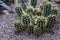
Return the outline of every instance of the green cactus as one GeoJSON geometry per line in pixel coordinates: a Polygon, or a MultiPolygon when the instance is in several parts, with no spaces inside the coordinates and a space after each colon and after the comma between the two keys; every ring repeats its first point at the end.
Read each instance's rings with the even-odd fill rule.
{"type": "Polygon", "coordinates": [[[36,7],[37,4],[37,0],[31,0],[31,6],[36,7]]]}
{"type": "Polygon", "coordinates": [[[22,16],[23,12],[22,8],[19,6],[15,8],[16,13],[20,16],[22,16]]]}
{"type": "Polygon", "coordinates": [[[24,28],[21,22],[19,21],[21,20],[16,20],[14,23],[15,31],[18,32],[22,32],[24,28]]]}
{"type": "Polygon", "coordinates": [[[21,5],[24,10],[28,7],[26,6],[29,6],[29,4],[27,0],[21,0],[22,4],[21,5]]]}
{"type": "Polygon", "coordinates": [[[22,5],[15,8],[15,10],[16,12],[19,16],[21,16],[19,21],[18,20],[14,23],[15,28],[17,31],[27,31],[28,33],[34,33],[35,35],[40,35],[42,32],[45,32],[48,29],[48,30],[53,29],[54,25],[56,23],[57,15],[58,14],[58,10],[55,5],[52,4],[50,2],[45,0],[45,2],[42,3],[42,5],[40,6],[40,8],[36,8],[37,0],[31,0],[31,5],[27,5],[27,3],[26,0],[21,0],[22,1],[22,5]],[[24,6],[22,7],[22,6],[24,6]],[[23,8],[24,7],[24,8],[23,8]],[[18,21],[18,22],[17,22],[18,21]]]}
{"type": "Polygon", "coordinates": [[[34,27],[35,26],[31,23],[27,28],[27,32],[29,33],[33,33],[34,27]]]}
{"type": "Polygon", "coordinates": [[[51,10],[51,14],[53,14],[57,15],[58,13],[58,9],[55,5],[53,6],[52,6],[51,10]]]}
{"type": "Polygon", "coordinates": [[[41,6],[42,12],[44,16],[48,16],[51,12],[51,3],[49,2],[44,2],[41,6]]]}
{"type": "Polygon", "coordinates": [[[48,30],[53,28],[56,21],[56,16],[54,15],[50,15],[49,17],[48,15],[47,26],[46,27],[48,30]]]}
{"type": "Polygon", "coordinates": [[[34,33],[37,37],[38,36],[40,35],[42,31],[41,28],[36,26],[35,28],[34,26],[34,33]]]}
{"type": "Polygon", "coordinates": [[[28,7],[27,7],[26,11],[29,15],[29,13],[33,13],[33,9],[35,9],[31,6],[30,6],[28,7]]]}
{"type": "Polygon", "coordinates": [[[51,10],[51,4],[47,3],[46,3],[43,10],[43,14],[46,16],[48,16],[50,14],[51,10]]]}
{"type": "Polygon", "coordinates": [[[30,23],[30,17],[26,15],[25,14],[22,18],[22,23],[23,21],[24,26],[28,26],[30,23]]]}
{"type": "Polygon", "coordinates": [[[42,14],[41,10],[39,8],[36,12],[36,15],[41,16],[42,14]]]}
{"type": "Polygon", "coordinates": [[[34,8],[33,15],[36,15],[41,16],[42,14],[41,10],[39,9],[41,8],[34,8]]]}
{"type": "Polygon", "coordinates": [[[37,26],[41,28],[43,32],[44,31],[46,30],[45,25],[46,21],[45,17],[42,16],[38,18],[37,21],[37,26]]]}

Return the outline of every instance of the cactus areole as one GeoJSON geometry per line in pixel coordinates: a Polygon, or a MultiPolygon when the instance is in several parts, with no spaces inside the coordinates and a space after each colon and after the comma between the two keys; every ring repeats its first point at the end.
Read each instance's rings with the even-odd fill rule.
{"type": "Polygon", "coordinates": [[[57,18],[58,10],[55,5],[53,7],[53,4],[48,1],[47,2],[43,2],[40,6],[40,8],[38,8],[36,7],[37,1],[38,0],[31,0],[31,2],[28,7],[27,5],[26,7],[25,3],[27,3],[26,0],[22,1],[24,0],[21,0],[23,5],[24,5],[25,10],[24,8],[23,10],[23,6],[19,7],[21,6],[15,8],[15,10],[18,16],[19,15],[23,15],[18,17],[20,17],[20,21],[21,23],[15,23],[15,25],[16,31],[18,29],[19,30],[20,29],[29,33],[32,33],[36,35],[40,35],[42,32],[48,30],[46,29],[50,30],[48,29],[52,30],[54,28],[54,24],[55,24],[57,18]],[[23,30],[22,28],[25,27],[24,29],[26,30],[23,30]],[[17,24],[17,27],[16,25],[17,24]],[[21,26],[21,24],[22,24],[22,25],[21,26]]]}

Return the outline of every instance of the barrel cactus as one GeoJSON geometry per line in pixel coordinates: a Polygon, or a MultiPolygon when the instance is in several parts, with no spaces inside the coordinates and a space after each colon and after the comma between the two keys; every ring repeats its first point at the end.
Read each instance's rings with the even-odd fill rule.
{"type": "Polygon", "coordinates": [[[50,29],[51,30],[53,28],[56,21],[56,16],[55,15],[51,15],[49,16],[48,17],[47,24],[46,28],[49,30],[50,29]]]}
{"type": "Polygon", "coordinates": [[[37,3],[37,0],[31,0],[31,5],[34,7],[36,7],[37,3]]]}
{"type": "Polygon", "coordinates": [[[21,22],[19,21],[21,20],[16,20],[14,23],[15,31],[18,32],[22,32],[24,28],[21,22]]]}
{"type": "Polygon", "coordinates": [[[29,6],[29,4],[27,0],[21,0],[22,4],[21,5],[24,10],[28,7],[26,6],[29,6]]]}
{"type": "Polygon", "coordinates": [[[31,13],[29,14],[33,13],[33,9],[35,9],[31,6],[30,6],[28,7],[27,7],[26,11],[28,14],[31,13]]]}
{"type": "Polygon", "coordinates": [[[23,21],[24,26],[28,26],[30,23],[30,17],[26,15],[25,14],[22,18],[22,23],[23,21]]]}
{"type": "Polygon", "coordinates": [[[42,14],[41,9],[39,8],[34,8],[33,13],[33,15],[36,15],[41,16],[42,14]]]}
{"type": "Polygon", "coordinates": [[[44,16],[40,16],[37,20],[37,26],[41,28],[43,32],[44,31],[46,30],[45,26],[46,24],[46,20],[44,16]]]}
{"type": "Polygon", "coordinates": [[[40,27],[36,26],[35,28],[34,26],[34,33],[37,37],[38,36],[41,34],[42,30],[40,27]]]}
{"type": "Polygon", "coordinates": [[[44,16],[48,16],[51,12],[51,3],[47,2],[45,2],[45,5],[44,3],[42,8],[43,14],[44,16]]]}
{"type": "Polygon", "coordinates": [[[30,24],[27,28],[27,32],[30,34],[31,33],[33,33],[34,27],[34,26],[31,22],[30,24]]]}
{"type": "Polygon", "coordinates": [[[22,8],[19,6],[15,8],[16,13],[20,16],[22,16],[23,12],[22,8]]]}
{"type": "Polygon", "coordinates": [[[51,14],[53,14],[57,15],[58,13],[58,9],[54,4],[51,9],[51,14]]]}
{"type": "Polygon", "coordinates": [[[40,6],[41,9],[44,16],[49,16],[50,14],[54,15],[53,14],[57,15],[58,13],[58,7],[57,9],[56,5],[55,5],[50,2],[45,2],[47,1],[43,2],[40,6]]]}

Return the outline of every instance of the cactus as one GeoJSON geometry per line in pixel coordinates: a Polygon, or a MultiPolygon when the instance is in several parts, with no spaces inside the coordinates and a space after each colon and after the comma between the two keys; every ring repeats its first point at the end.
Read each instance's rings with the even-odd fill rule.
{"type": "Polygon", "coordinates": [[[31,23],[27,28],[27,32],[29,33],[33,33],[34,27],[35,26],[31,23]]]}
{"type": "Polygon", "coordinates": [[[51,10],[51,4],[47,3],[44,5],[44,7],[43,12],[44,16],[48,16],[50,14],[51,10]]]}
{"type": "Polygon", "coordinates": [[[29,2],[28,4],[27,0],[21,0],[22,4],[21,5],[25,11],[26,7],[27,8],[28,5],[29,7],[29,2]]]}
{"type": "Polygon", "coordinates": [[[53,28],[56,21],[56,16],[55,15],[51,15],[49,16],[48,17],[47,24],[46,28],[49,30],[50,29],[51,30],[53,28]]]}
{"type": "Polygon", "coordinates": [[[37,37],[38,36],[40,35],[42,31],[41,28],[36,26],[35,28],[34,26],[34,33],[37,37]]]}
{"type": "Polygon", "coordinates": [[[56,21],[56,17],[58,12],[58,9],[56,8],[57,7],[51,4],[49,1],[46,2],[46,0],[45,0],[45,2],[42,3],[42,5],[40,6],[40,8],[36,8],[37,0],[31,0],[31,5],[27,6],[27,4],[24,3],[27,3],[26,0],[21,0],[22,1],[22,6],[21,7],[17,7],[15,9],[17,14],[18,13],[18,15],[21,15],[21,17],[20,20],[19,20],[20,22],[17,23],[14,23],[16,29],[21,31],[22,30],[23,31],[24,30],[24,31],[27,31],[28,33],[34,33],[35,35],[37,35],[37,36],[40,35],[42,32],[45,32],[48,29],[48,30],[53,29],[54,25],[56,21]],[[25,8],[25,10],[23,10],[23,7],[25,8]],[[18,25],[17,27],[16,25],[18,25]],[[22,7],[22,6],[24,6],[22,7]]]}
{"type": "Polygon", "coordinates": [[[31,0],[31,6],[36,7],[37,4],[37,0],[31,0]]]}
{"type": "Polygon", "coordinates": [[[19,6],[15,8],[16,13],[20,16],[22,16],[23,12],[22,8],[19,6]]]}
{"type": "Polygon", "coordinates": [[[29,13],[33,13],[33,8],[34,7],[30,6],[28,8],[27,6],[26,12],[29,13]]]}
{"type": "Polygon", "coordinates": [[[30,17],[26,15],[24,15],[22,19],[22,21],[24,25],[24,26],[28,26],[30,23],[30,17]]]}
{"type": "Polygon", "coordinates": [[[42,11],[44,16],[48,16],[51,12],[51,3],[49,2],[44,2],[41,6],[42,11]]]}
{"type": "Polygon", "coordinates": [[[14,23],[15,31],[18,32],[22,32],[24,28],[21,22],[19,21],[21,20],[16,20],[14,23]]]}
{"type": "Polygon", "coordinates": [[[41,10],[39,8],[36,12],[36,15],[41,16],[42,14],[41,10]]]}
{"type": "Polygon", "coordinates": [[[51,14],[53,14],[57,15],[58,13],[58,9],[55,5],[53,6],[52,6],[51,10],[51,14]]]}
{"type": "Polygon", "coordinates": [[[40,8],[34,8],[33,13],[33,15],[36,15],[41,16],[42,14],[40,8]]]}
{"type": "Polygon", "coordinates": [[[37,26],[41,28],[43,32],[44,31],[46,30],[45,25],[46,21],[45,17],[42,16],[38,18],[37,21],[37,26]]]}

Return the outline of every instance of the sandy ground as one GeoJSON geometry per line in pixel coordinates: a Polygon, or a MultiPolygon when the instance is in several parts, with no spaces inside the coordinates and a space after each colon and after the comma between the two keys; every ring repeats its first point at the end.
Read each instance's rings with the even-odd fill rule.
{"type": "MultiPolygon", "coordinates": [[[[38,37],[35,36],[31,34],[32,35],[28,35],[28,34],[24,32],[25,33],[21,33],[17,35],[16,33],[15,35],[13,24],[14,20],[18,19],[18,15],[15,13],[9,13],[5,12],[4,14],[0,14],[0,40],[60,40],[60,20],[59,22],[56,26],[56,27],[53,34],[49,33],[45,33],[41,35],[38,37]]],[[[53,3],[55,4],[60,8],[60,4],[53,3]]],[[[38,2],[42,1],[43,0],[39,0],[38,2]]],[[[60,15],[59,13],[58,18],[60,19],[59,15],[60,15]]],[[[60,14],[60,9],[59,11],[60,14]]]]}

